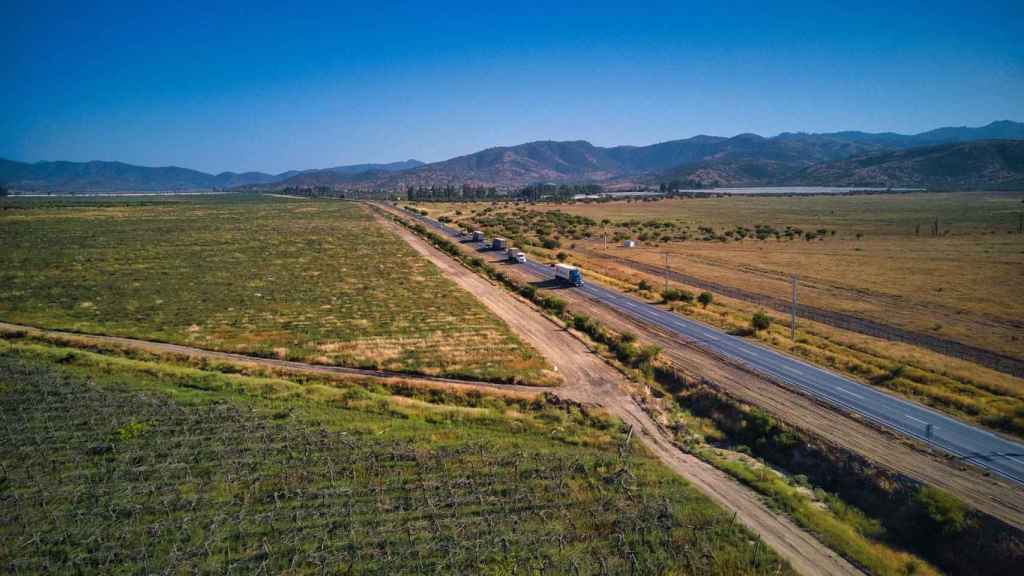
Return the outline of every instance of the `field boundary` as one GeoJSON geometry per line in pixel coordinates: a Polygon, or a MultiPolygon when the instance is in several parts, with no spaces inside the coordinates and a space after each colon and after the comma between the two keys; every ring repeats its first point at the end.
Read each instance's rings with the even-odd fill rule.
{"type": "MultiPolygon", "coordinates": [[[[982,348],[952,340],[897,327],[852,315],[798,303],[796,307],[799,316],[810,320],[842,329],[878,338],[919,346],[944,355],[973,362],[988,368],[1017,377],[1024,377],[1024,360],[982,348]]],[[[577,248],[582,255],[607,259],[642,272],[664,276],[678,282],[690,285],[702,290],[709,290],[727,297],[752,303],[780,312],[790,313],[791,303],[786,300],[699,278],[691,275],[660,267],[607,253],[577,248]]]]}
{"type": "MultiPolygon", "coordinates": [[[[444,388],[485,389],[501,392],[525,393],[532,396],[557,390],[551,387],[504,384],[475,380],[466,380],[392,371],[312,364],[300,362],[210,350],[176,344],[123,337],[81,333],[49,329],[0,321],[0,334],[11,335],[21,333],[32,336],[64,338],[70,340],[76,339],[91,343],[161,354],[172,354],[189,357],[220,360],[235,363],[270,367],[294,373],[321,374],[339,376],[356,376],[383,380],[415,382],[444,388]]],[[[74,347],[74,343],[70,341],[67,345],[74,347]]]]}

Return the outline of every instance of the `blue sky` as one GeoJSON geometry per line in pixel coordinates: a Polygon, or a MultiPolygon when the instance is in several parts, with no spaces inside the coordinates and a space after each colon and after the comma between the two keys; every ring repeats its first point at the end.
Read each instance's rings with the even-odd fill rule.
{"type": "Polygon", "coordinates": [[[1024,2],[960,2],[820,3],[723,2],[607,3],[372,2],[367,4],[278,2],[61,2],[0,0],[6,23],[0,42],[0,157],[18,160],[116,160],[145,165],[179,165],[207,171],[275,171],[414,158],[432,162],[487,147],[544,139],[585,139],[599,145],[644,144],[701,134],[730,135],[747,132],[859,130],[917,132],[945,125],[981,125],[997,119],[1024,120],[1024,2]]]}

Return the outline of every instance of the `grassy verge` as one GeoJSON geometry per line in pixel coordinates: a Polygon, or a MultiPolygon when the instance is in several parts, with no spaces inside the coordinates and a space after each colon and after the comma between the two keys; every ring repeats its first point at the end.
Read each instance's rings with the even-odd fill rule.
{"type": "Polygon", "coordinates": [[[625,440],[620,424],[572,405],[465,395],[419,398],[395,395],[391,390],[229,374],[18,340],[0,340],[0,410],[6,438],[0,446],[0,497],[7,520],[0,525],[0,565],[5,573],[73,572],[78,573],[194,572],[297,573],[653,573],[774,574],[791,572],[775,555],[712,503],[625,440]]]}

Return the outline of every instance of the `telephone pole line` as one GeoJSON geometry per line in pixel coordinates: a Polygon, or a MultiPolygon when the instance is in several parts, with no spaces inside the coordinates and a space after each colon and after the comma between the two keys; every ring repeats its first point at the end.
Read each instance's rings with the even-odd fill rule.
{"type": "Polygon", "coordinates": [[[795,334],[796,326],[797,291],[798,276],[795,274],[791,276],[792,288],[791,320],[791,339],[795,344],[796,340],[795,334]]]}
{"type": "Polygon", "coordinates": [[[669,261],[669,254],[667,251],[663,253],[665,258],[664,279],[664,288],[667,293],[668,287],[668,283],[669,261]]]}

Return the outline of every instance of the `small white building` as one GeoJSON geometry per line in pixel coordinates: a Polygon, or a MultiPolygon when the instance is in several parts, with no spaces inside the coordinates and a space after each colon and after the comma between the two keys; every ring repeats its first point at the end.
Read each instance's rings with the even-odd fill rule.
{"type": "Polygon", "coordinates": [[[623,242],[623,247],[628,248],[634,248],[636,244],[634,240],[628,239],[623,242]]]}

